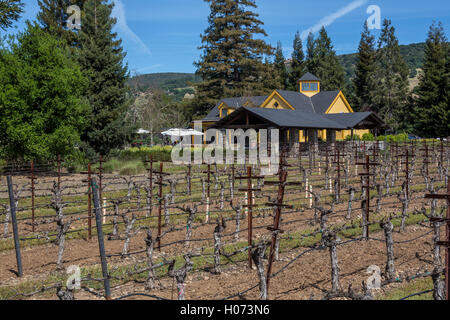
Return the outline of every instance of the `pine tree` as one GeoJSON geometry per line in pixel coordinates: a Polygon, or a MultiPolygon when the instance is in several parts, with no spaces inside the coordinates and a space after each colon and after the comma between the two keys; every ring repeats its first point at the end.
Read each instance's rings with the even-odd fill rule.
{"type": "Polygon", "coordinates": [[[325,91],[342,90],[345,86],[345,74],[343,68],[340,64],[327,33],[323,26],[316,41],[315,40],[313,63],[313,72],[309,71],[321,79],[321,90],[325,91]]]}
{"type": "Polygon", "coordinates": [[[449,105],[450,77],[449,63],[450,65],[449,47],[445,33],[441,22],[437,24],[433,23],[430,27],[425,47],[425,61],[421,73],[419,77],[420,81],[418,86],[415,91],[415,105],[414,112],[416,128],[418,134],[425,137],[447,137],[450,133],[450,109],[449,105]]]}
{"type": "Polygon", "coordinates": [[[305,56],[303,50],[303,46],[299,31],[297,31],[294,41],[293,46],[292,60],[291,67],[291,72],[289,76],[289,84],[288,89],[294,91],[298,91],[298,80],[306,73],[305,66],[305,56]]]}
{"type": "Polygon", "coordinates": [[[254,0],[205,0],[210,6],[211,11],[208,20],[209,25],[201,37],[203,44],[198,48],[204,51],[199,61],[193,64],[197,67],[197,74],[204,80],[196,86],[197,92],[197,98],[193,103],[193,113],[198,114],[203,114],[211,108],[220,98],[241,96],[246,92],[250,91],[256,94],[265,94],[269,91],[264,86],[263,76],[267,72],[268,68],[264,61],[264,57],[273,56],[273,48],[259,36],[268,36],[262,27],[263,23],[258,19],[259,15],[250,10],[258,7],[254,0]]]}
{"type": "Polygon", "coordinates": [[[87,143],[86,152],[93,150],[98,153],[107,154],[111,149],[119,147],[131,139],[131,127],[125,120],[126,111],[129,105],[127,82],[129,75],[127,69],[123,62],[125,55],[121,46],[121,40],[116,39],[117,35],[111,31],[117,20],[111,17],[113,6],[108,0],[86,0],[84,8],[85,13],[80,34],[80,41],[81,49],[79,55],[79,60],[83,70],[90,80],[90,84],[86,94],[91,106],[92,112],[88,127],[81,139],[87,143]]]}
{"type": "Polygon", "coordinates": [[[313,74],[315,74],[317,70],[316,48],[316,42],[314,38],[314,35],[310,32],[307,38],[307,48],[305,66],[307,71],[313,74]]]}
{"type": "MultiPolygon", "coordinates": [[[[282,89],[282,83],[281,83],[278,71],[277,71],[275,63],[271,63],[267,56],[261,66],[261,81],[260,79],[262,85],[263,91],[254,91],[252,90],[247,93],[251,93],[251,96],[265,94],[273,92],[273,90],[282,89]]],[[[250,96],[250,94],[247,95],[250,96]]]]}
{"type": "Polygon", "coordinates": [[[11,27],[13,22],[18,20],[23,12],[23,8],[24,4],[19,0],[0,0],[0,28],[4,30],[5,30],[10,27],[11,27]]]}
{"type": "Polygon", "coordinates": [[[55,36],[63,40],[70,46],[76,46],[78,37],[76,30],[69,30],[67,27],[67,21],[70,16],[67,12],[67,9],[72,5],[78,5],[80,9],[83,9],[84,0],[38,0],[38,4],[40,8],[37,18],[43,29],[55,36]]]}
{"type": "Polygon", "coordinates": [[[375,43],[375,39],[373,35],[371,35],[366,22],[362,33],[359,48],[356,65],[356,70],[355,77],[353,80],[353,86],[356,103],[354,109],[363,111],[371,109],[373,104],[371,100],[372,95],[371,93],[374,89],[372,86],[373,82],[369,80],[373,77],[375,70],[375,58],[376,54],[375,43]]]}
{"type": "Polygon", "coordinates": [[[373,104],[372,111],[376,112],[384,121],[388,125],[395,130],[401,129],[406,120],[409,111],[407,107],[408,89],[409,83],[408,81],[409,69],[400,53],[398,40],[395,35],[395,29],[391,24],[390,20],[385,19],[383,23],[383,28],[378,43],[378,48],[376,56],[376,70],[372,79],[372,98],[373,104]]]}
{"type": "Polygon", "coordinates": [[[281,42],[279,41],[277,45],[277,49],[276,49],[274,65],[277,78],[278,88],[279,89],[286,89],[288,80],[288,75],[286,67],[285,60],[283,53],[282,46],[281,42]]]}

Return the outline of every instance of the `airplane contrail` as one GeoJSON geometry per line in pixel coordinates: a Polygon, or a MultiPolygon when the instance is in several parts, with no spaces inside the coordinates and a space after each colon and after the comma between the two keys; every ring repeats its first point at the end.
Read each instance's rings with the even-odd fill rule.
{"type": "Polygon", "coordinates": [[[139,37],[139,36],[134,33],[128,25],[127,22],[125,12],[125,8],[121,0],[114,0],[115,5],[112,14],[117,20],[116,26],[122,34],[126,36],[125,40],[131,40],[141,48],[143,52],[147,54],[151,54],[150,50],[147,46],[139,37]]]}
{"type": "Polygon", "coordinates": [[[357,0],[352,2],[348,5],[342,8],[336,12],[323,18],[317,23],[313,26],[305,30],[301,33],[301,39],[304,40],[308,37],[309,33],[314,33],[318,31],[323,27],[329,26],[333,23],[338,19],[344,16],[367,3],[369,1],[367,0],[357,0]]]}

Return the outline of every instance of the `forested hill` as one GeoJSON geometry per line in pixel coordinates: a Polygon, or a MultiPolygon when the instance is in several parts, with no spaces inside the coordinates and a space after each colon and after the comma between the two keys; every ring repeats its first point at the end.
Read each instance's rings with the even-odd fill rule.
{"type": "Polygon", "coordinates": [[[200,81],[200,78],[190,73],[155,73],[151,74],[147,74],[139,75],[130,79],[129,83],[132,88],[141,91],[160,89],[167,91],[171,91],[178,88],[184,88],[189,87],[189,83],[194,83],[200,81]]]}
{"type": "MultiPolygon", "coordinates": [[[[424,59],[424,53],[425,43],[413,43],[415,44],[404,45],[400,45],[400,51],[406,62],[411,71],[410,78],[416,77],[417,69],[422,67],[424,59]]],[[[341,63],[345,70],[347,79],[351,79],[355,73],[355,65],[357,57],[357,53],[352,54],[347,54],[338,56],[341,63]]]]}
{"type": "MultiPolygon", "coordinates": [[[[142,92],[160,89],[173,94],[178,98],[182,98],[184,92],[193,93],[190,83],[200,82],[201,78],[191,73],[154,73],[152,74],[145,74],[134,77],[130,79],[129,83],[133,89],[142,92]]],[[[401,45],[400,48],[401,53],[411,71],[411,77],[416,76],[416,69],[421,68],[424,60],[424,49],[425,43],[414,43],[416,44],[405,45],[401,45]]],[[[341,63],[345,70],[347,79],[353,78],[354,74],[357,55],[355,52],[354,54],[347,54],[338,56],[341,63]]]]}

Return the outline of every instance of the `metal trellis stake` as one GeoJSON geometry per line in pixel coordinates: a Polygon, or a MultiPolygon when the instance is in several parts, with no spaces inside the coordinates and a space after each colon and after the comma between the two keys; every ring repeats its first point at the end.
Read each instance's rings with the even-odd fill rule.
{"type": "Polygon", "coordinates": [[[102,226],[102,216],[100,204],[99,194],[99,190],[94,177],[91,181],[91,186],[93,193],[94,205],[94,209],[96,221],[99,249],[101,260],[102,272],[104,284],[105,294],[105,298],[110,301],[111,295],[109,277],[105,250],[102,226]]]}
{"type": "Polygon", "coordinates": [[[91,175],[91,165],[89,162],[88,167],[88,212],[88,235],[89,239],[92,239],[92,195],[91,180],[92,182],[91,175]]]}
{"type": "Polygon", "coordinates": [[[10,207],[12,223],[13,228],[14,240],[16,256],[18,272],[18,276],[21,277],[23,276],[23,272],[21,255],[20,246],[20,242],[17,223],[16,213],[15,198],[13,189],[13,185],[11,176],[7,176],[7,180],[8,188],[10,203],[10,207]]]}

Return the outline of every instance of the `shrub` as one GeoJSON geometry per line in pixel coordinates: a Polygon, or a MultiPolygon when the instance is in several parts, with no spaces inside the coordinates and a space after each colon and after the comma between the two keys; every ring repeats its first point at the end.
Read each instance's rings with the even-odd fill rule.
{"type": "Polygon", "coordinates": [[[0,160],[0,173],[3,173],[3,169],[6,165],[6,161],[1,159],[0,160]]]}
{"type": "Polygon", "coordinates": [[[70,155],[66,156],[64,160],[64,165],[70,174],[71,173],[78,172],[83,170],[87,165],[89,161],[85,154],[85,153],[78,149],[70,155]]]}
{"type": "MultiPolygon", "coordinates": [[[[359,141],[360,139],[359,135],[355,134],[353,137],[353,141],[359,141]]],[[[352,137],[351,135],[347,135],[345,139],[345,141],[352,141],[352,137]]]]}
{"type": "Polygon", "coordinates": [[[156,146],[152,147],[143,147],[139,148],[135,147],[131,148],[121,151],[119,156],[120,160],[139,160],[146,161],[151,155],[153,158],[153,160],[167,162],[171,161],[171,156],[172,146],[166,146],[162,147],[160,146],[156,146]]]}
{"type": "Polygon", "coordinates": [[[362,139],[361,137],[362,141],[374,141],[374,139],[375,139],[373,134],[371,133],[365,133],[364,135],[363,133],[362,139]]]}
{"type": "Polygon", "coordinates": [[[145,167],[143,163],[140,161],[134,161],[124,164],[124,166],[120,169],[119,174],[122,175],[136,175],[145,171],[145,167]]]}
{"type": "Polygon", "coordinates": [[[405,142],[409,140],[408,138],[408,134],[406,133],[400,133],[402,134],[392,135],[382,136],[378,136],[377,139],[379,141],[385,141],[389,143],[396,142],[405,142]]]}
{"type": "Polygon", "coordinates": [[[119,170],[122,166],[122,163],[116,158],[112,158],[103,164],[102,168],[104,173],[112,173],[119,170]]]}

